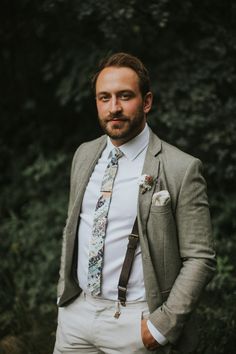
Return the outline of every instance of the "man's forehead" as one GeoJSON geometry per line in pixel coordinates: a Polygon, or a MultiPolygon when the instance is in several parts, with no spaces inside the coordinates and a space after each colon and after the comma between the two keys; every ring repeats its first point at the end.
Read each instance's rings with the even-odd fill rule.
{"type": "Polygon", "coordinates": [[[138,76],[135,71],[130,68],[126,67],[115,67],[111,66],[113,67],[107,67],[102,70],[98,76],[96,84],[96,90],[97,92],[111,90],[139,90],[139,80],[138,76]]]}

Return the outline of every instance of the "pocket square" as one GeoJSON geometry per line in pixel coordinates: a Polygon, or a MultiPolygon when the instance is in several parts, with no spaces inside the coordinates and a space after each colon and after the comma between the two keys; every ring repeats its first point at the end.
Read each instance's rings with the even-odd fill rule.
{"type": "Polygon", "coordinates": [[[164,190],[160,191],[156,193],[155,192],[152,198],[152,205],[158,206],[162,206],[166,205],[169,201],[170,199],[170,195],[168,191],[167,190],[164,190]]]}

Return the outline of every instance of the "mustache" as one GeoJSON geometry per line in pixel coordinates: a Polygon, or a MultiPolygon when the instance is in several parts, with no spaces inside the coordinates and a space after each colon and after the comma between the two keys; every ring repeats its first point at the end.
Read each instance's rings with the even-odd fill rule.
{"type": "Polygon", "coordinates": [[[110,113],[107,118],[107,121],[118,119],[117,120],[119,119],[120,120],[126,120],[128,119],[125,115],[117,113],[110,113]]]}

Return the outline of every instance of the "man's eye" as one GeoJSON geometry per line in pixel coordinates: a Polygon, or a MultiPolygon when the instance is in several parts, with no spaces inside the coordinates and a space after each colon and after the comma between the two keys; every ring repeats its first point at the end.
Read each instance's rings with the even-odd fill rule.
{"type": "Polygon", "coordinates": [[[103,102],[107,102],[109,99],[109,97],[107,96],[101,96],[100,95],[99,100],[103,102]]]}
{"type": "Polygon", "coordinates": [[[132,96],[128,93],[122,93],[120,96],[121,99],[124,100],[129,100],[131,97],[132,96]]]}

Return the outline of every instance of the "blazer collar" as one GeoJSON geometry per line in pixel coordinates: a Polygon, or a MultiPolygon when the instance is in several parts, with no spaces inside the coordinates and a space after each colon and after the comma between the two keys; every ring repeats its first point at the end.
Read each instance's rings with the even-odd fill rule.
{"type": "Polygon", "coordinates": [[[156,134],[154,134],[150,127],[150,132],[149,141],[148,150],[153,156],[157,156],[161,151],[162,147],[162,143],[161,141],[156,134]]]}

